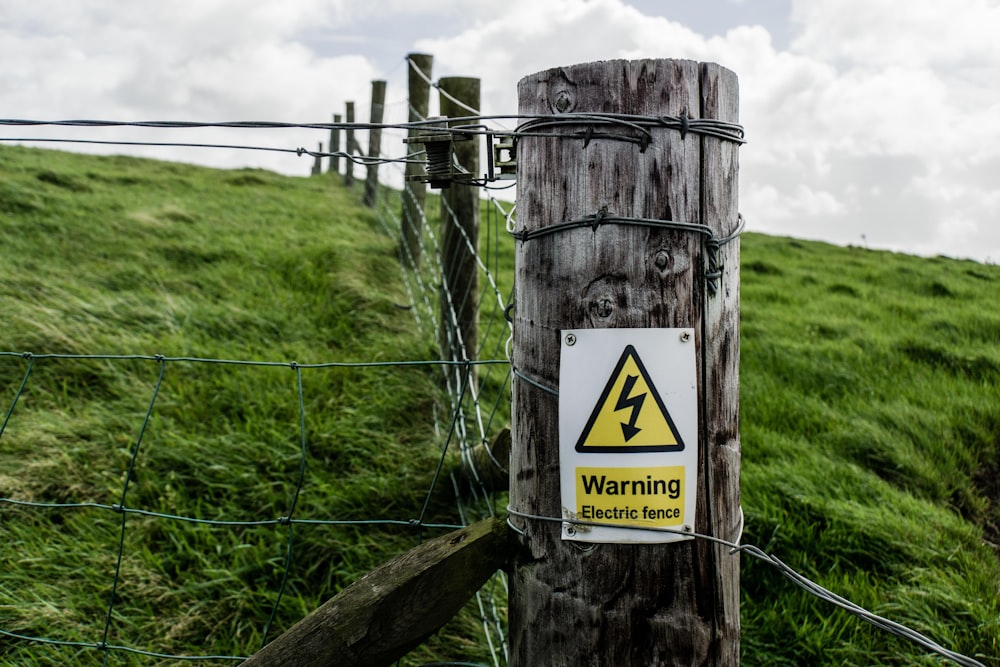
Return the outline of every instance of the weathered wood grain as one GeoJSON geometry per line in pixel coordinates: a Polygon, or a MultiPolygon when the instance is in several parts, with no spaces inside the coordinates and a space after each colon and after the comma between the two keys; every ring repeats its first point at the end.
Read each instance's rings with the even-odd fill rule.
{"type": "Polygon", "coordinates": [[[496,570],[506,566],[516,546],[509,538],[509,527],[502,520],[487,520],[426,542],[386,563],[339,593],[242,664],[251,667],[375,667],[389,666],[443,626],[465,604],[496,570]]]}
{"type": "MultiPolygon", "coordinates": [[[[715,295],[706,293],[703,236],[691,232],[639,226],[608,225],[565,231],[517,243],[513,366],[547,387],[559,387],[560,330],[572,328],[693,327],[696,332],[701,457],[696,532],[733,538],[739,518],[738,357],[738,246],[732,242],[723,249],[724,272],[715,295]]],[[[526,532],[530,555],[517,562],[510,581],[511,665],[737,665],[739,651],[738,558],[702,539],[659,545],[602,544],[588,550],[560,539],[560,523],[516,518],[526,532]]],[[[654,141],[643,150],[636,143],[596,137],[587,142],[564,137],[520,137],[518,144],[517,231],[529,231],[606,211],[621,216],[708,224],[717,237],[729,234],[736,223],[736,144],[664,128],[651,129],[654,141]]],[[[519,85],[519,115],[594,112],[737,120],[737,81],[733,73],[717,65],[683,60],[604,61],[548,70],[524,78],[519,85]]],[[[558,398],[524,381],[514,382],[510,506],[521,513],[562,517],[559,481],[558,398]]],[[[552,135],[577,133],[583,126],[550,129],[552,135]]],[[[634,129],[604,130],[636,137],[634,129]]]]}
{"type": "MultiPolygon", "coordinates": [[[[442,349],[449,353],[456,353],[455,347],[460,342],[467,359],[475,360],[478,346],[478,325],[479,271],[475,256],[468,247],[478,248],[480,219],[479,188],[473,185],[453,184],[442,190],[441,205],[441,260],[445,292],[442,296],[442,349]]],[[[445,77],[438,80],[441,93],[439,104],[442,115],[446,117],[468,117],[471,113],[468,109],[478,109],[480,105],[480,79],[466,77],[445,77]]],[[[474,134],[470,139],[455,142],[455,159],[474,178],[479,176],[479,136],[474,134]]],[[[468,125],[466,121],[453,124],[468,125]]]]}
{"type": "MultiPolygon", "coordinates": [[[[372,85],[372,91],[370,111],[370,122],[373,127],[369,131],[369,146],[367,155],[372,158],[378,158],[381,153],[381,130],[378,126],[383,122],[386,85],[386,80],[373,80],[372,85]]],[[[377,199],[378,185],[378,162],[373,159],[367,166],[366,175],[365,191],[363,197],[363,203],[369,207],[374,207],[377,199]]]]}
{"type": "MultiPolygon", "coordinates": [[[[401,220],[400,259],[408,268],[419,268],[422,262],[422,236],[425,217],[426,185],[415,180],[423,171],[422,166],[415,162],[408,162],[405,167],[405,179],[403,187],[401,220]]],[[[409,109],[408,120],[412,123],[426,120],[429,112],[430,81],[433,64],[433,55],[410,52],[407,57],[408,65],[408,93],[409,109]]],[[[415,127],[408,130],[408,136],[412,139],[419,133],[415,127]]]]}

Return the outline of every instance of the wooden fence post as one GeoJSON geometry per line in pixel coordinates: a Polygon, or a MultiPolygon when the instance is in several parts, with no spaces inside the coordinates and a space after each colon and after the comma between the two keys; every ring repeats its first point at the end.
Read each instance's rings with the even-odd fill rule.
{"type": "MultiPolygon", "coordinates": [[[[476,185],[453,184],[442,190],[441,205],[441,257],[443,280],[441,333],[442,350],[458,359],[475,359],[478,341],[478,269],[475,254],[478,250],[480,216],[479,189],[476,185]]],[[[446,117],[477,116],[480,102],[480,79],[465,77],[450,77],[439,79],[441,115],[446,117]]],[[[479,135],[470,135],[467,139],[454,141],[456,161],[474,178],[479,174],[479,135]]],[[[451,125],[470,123],[460,122],[451,125]]]]}
{"type": "Polygon", "coordinates": [[[312,176],[318,175],[322,173],[322,159],[319,154],[323,153],[323,145],[321,141],[318,144],[317,154],[314,158],[314,162],[311,171],[312,176]]]}
{"type": "Polygon", "coordinates": [[[364,204],[370,207],[374,207],[376,203],[378,184],[378,159],[381,153],[381,130],[378,126],[383,122],[386,85],[385,80],[374,80],[372,84],[372,90],[370,120],[372,127],[369,131],[368,162],[365,189],[363,200],[364,204]]]}
{"type": "MultiPolygon", "coordinates": [[[[333,127],[331,130],[329,145],[331,156],[329,166],[329,173],[334,174],[339,174],[340,158],[336,154],[340,149],[340,127],[333,127]]],[[[338,125],[342,118],[340,114],[333,114],[333,124],[338,125]]]]}
{"type": "MultiPolygon", "coordinates": [[[[352,101],[347,101],[345,107],[345,120],[347,127],[345,134],[345,151],[349,157],[354,154],[354,149],[356,144],[355,133],[353,126],[355,119],[355,103],[352,101]]],[[[354,162],[348,157],[345,164],[344,182],[345,186],[352,186],[354,182],[354,162]]]]}
{"type": "MultiPolygon", "coordinates": [[[[739,661],[739,559],[727,548],[699,538],[660,544],[587,543],[564,540],[560,518],[568,518],[560,494],[559,393],[573,388],[560,386],[561,332],[568,329],[677,328],[693,329],[697,386],[697,418],[698,456],[694,532],[735,541],[742,525],[739,501],[738,365],[739,265],[738,240],[718,244],[737,229],[737,140],[709,136],[694,128],[696,119],[737,120],[738,92],[736,75],[718,65],[684,60],[619,60],[556,68],[524,77],[519,85],[519,115],[552,114],[557,123],[517,139],[518,174],[513,364],[514,368],[510,520],[521,531],[530,554],[516,562],[510,578],[509,618],[512,666],[649,665],[737,665],[739,661]],[[642,126],[569,117],[573,114],[627,114],[650,121],[642,126]],[[574,220],[592,221],[535,236],[531,232],[574,220]],[[709,229],[668,225],[659,221],[691,222],[709,229]],[[673,128],[658,121],[667,115],[680,120],[673,128]]],[[[632,422],[641,405],[630,397],[623,408],[633,406],[632,422]]]]}
{"type": "MultiPolygon", "coordinates": [[[[425,216],[426,184],[413,178],[423,173],[421,164],[408,162],[405,167],[405,177],[402,196],[401,237],[399,255],[405,266],[416,268],[420,266],[422,259],[422,233],[425,216]]],[[[411,53],[406,57],[409,65],[408,86],[408,100],[409,108],[408,121],[412,123],[426,120],[429,112],[429,97],[433,55],[411,53]]],[[[412,125],[408,131],[408,135],[411,139],[419,132],[412,125]]]]}

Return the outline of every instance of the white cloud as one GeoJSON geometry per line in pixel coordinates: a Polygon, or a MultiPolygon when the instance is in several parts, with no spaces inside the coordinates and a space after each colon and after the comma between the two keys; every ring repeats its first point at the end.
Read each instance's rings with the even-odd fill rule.
{"type": "MultiPolygon", "coordinates": [[[[386,74],[374,65],[373,47],[398,51],[398,67],[390,73],[389,120],[402,120],[405,113],[403,54],[413,50],[434,54],[434,78],[457,75],[481,77],[484,114],[515,114],[517,82],[526,75],[552,67],[617,58],[687,58],[721,63],[740,76],[741,116],[750,143],[741,149],[741,207],[755,229],[854,243],[861,233],[875,246],[1000,259],[1000,201],[996,193],[1000,173],[1000,42],[993,33],[1000,22],[1000,4],[994,0],[914,0],[902,6],[895,0],[794,0],[791,48],[778,50],[765,26],[745,25],[707,37],[663,16],[646,16],[619,0],[509,0],[503,3],[472,3],[449,0],[354,2],[346,0],[257,0],[178,0],[170,4],[87,0],[81,2],[0,0],[0,82],[8,115],[45,118],[102,116],[119,119],[282,120],[295,122],[325,120],[349,98],[358,102],[358,119],[366,119],[369,82],[386,74]],[[382,25],[409,40],[416,25],[427,38],[387,43],[382,25]]],[[[291,173],[308,173],[306,159],[209,152],[195,158],[189,151],[152,153],[158,157],[223,164],[260,164],[291,173]]],[[[252,134],[253,143],[312,148],[322,137],[308,133],[252,134]]]]}
{"type": "Polygon", "coordinates": [[[792,50],[828,60],[844,61],[855,65],[876,68],[905,64],[913,67],[934,66],[954,67],[987,64],[994,68],[1000,55],[1000,42],[996,38],[996,28],[1000,23],[1000,5],[991,0],[908,0],[904,7],[894,0],[794,0],[791,20],[801,26],[801,32],[792,44],[792,50]]]}
{"type": "MultiPolygon", "coordinates": [[[[366,89],[376,73],[369,61],[360,56],[322,57],[299,42],[296,35],[317,21],[337,22],[337,6],[311,0],[296,3],[296,11],[289,11],[287,2],[265,0],[249,4],[233,0],[205,0],[169,3],[123,3],[105,0],[66,4],[43,0],[0,12],[0,80],[6,107],[18,116],[45,119],[102,117],[117,120],[276,120],[300,122],[329,120],[331,112],[342,109],[346,96],[366,89]]],[[[154,149],[141,152],[151,156],[227,166],[250,164],[307,174],[310,163],[301,158],[240,151],[206,151],[196,154],[190,149],[154,149]]],[[[284,148],[315,147],[316,133],[299,131],[207,132],[200,134],[184,133],[184,142],[267,145],[284,148]]],[[[109,130],[87,130],[86,138],[134,141],[175,141],[179,133],[109,130]]],[[[62,128],[56,130],[39,128],[29,136],[77,137],[82,135],[62,128]]],[[[90,148],[94,150],[121,152],[124,148],[90,148]]]]}
{"type": "Polygon", "coordinates": [[[516,107],[515,83],[523,76],[550,67],[611,58],[677,57],[718,62],[734,70],[741,79],[741,118],[751,142],[741,150],[741,206],[755,229],[854,243],[863,235],[873,246],[980,257],[1000,255],[1000,239],[972,221],[997,220],[1000,210],[990,182],[1000,182],[1000,96],[993,81],[1000,80],[1000,43],[991,32],[1000,22],[1000,7],[980,0],[946,3],[924,0],[901,7],[893,0],[810,0],[794,4],[794,18],[800,30],[790,51],[777,51],[763,26],[744,26],[709,39],[663,17],[645,17],[613,0],[531,2],[512,0],[501,13],[481,19],[477,26],[448,37],[418,41],[419,48],[435,54],[437,67],[453,71],[471,62],[489,63],[483,80],[484,112],[507,113],[516,107]],[[973,163],[991,175],[975,186],[966,185],[973,163]]]}
{"type": "Polygon", "coordinates": [[[476,76],[481,73],[468,72],[470,63],[481,63],[488,74],[483,74],[483,110],[490,113],[512,113],[516,111],[516,82],[527,75],[550,68],[585,62],[620,58],[693,57],[703,49],[704,39],[683,26],[659,17],[647,17],[615,0],[594,0],[584,3],[573,0],[512,0],[503,4],[503,10],[488,20],[480,20],[475,27],[450,37],[418,40],[416,48],[435,54],[435,66],[443,72],[476,76]]]}

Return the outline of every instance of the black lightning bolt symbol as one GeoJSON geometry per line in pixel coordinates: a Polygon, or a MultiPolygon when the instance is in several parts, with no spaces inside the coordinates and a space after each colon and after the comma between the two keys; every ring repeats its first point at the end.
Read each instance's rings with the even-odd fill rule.
{"type": "Polygon", "coordinates": [[[627,375],[620,395],[616,402],[615,411],[619,411],[630,407],[632,410],[628,423],[621,423],[624,438],[627,443],[630,440],[642,430],[635,425],[646,396],[646,392],[630,398],[629,395],[633,389],[635,384],[638,379],[638,376],[627,375]]]}

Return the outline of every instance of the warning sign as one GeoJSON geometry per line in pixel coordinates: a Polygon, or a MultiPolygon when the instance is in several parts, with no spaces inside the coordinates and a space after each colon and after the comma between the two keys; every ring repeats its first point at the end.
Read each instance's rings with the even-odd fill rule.
{"type": "Polygon", "coordinates": [[[587,522],[624,523],[634,523],[647,526],[667,527],[681,525],[684,521],[684,497],[683,493],[685,470],[682,466],[666,467],[630,468],[577,468],[577,518],[587,522]]]}
{"type": "Polygon", "coordinates": [[[694,334],[692,329],[595,329],[564,331],[560,362],[559,411],[560,477],[563,512],[563,539],[590,542],[658,543],[689,539],[695,522],[695,502],[697,495],[697,416],[698,410],[694,334]]]}
{"type": "Polygon", "coordinates": [[[671,418],[633,345],[627,345],[619,360],[576,445],[576,450],[580,452],[649,452],[682,450],[684,445],[671,418]]]}

